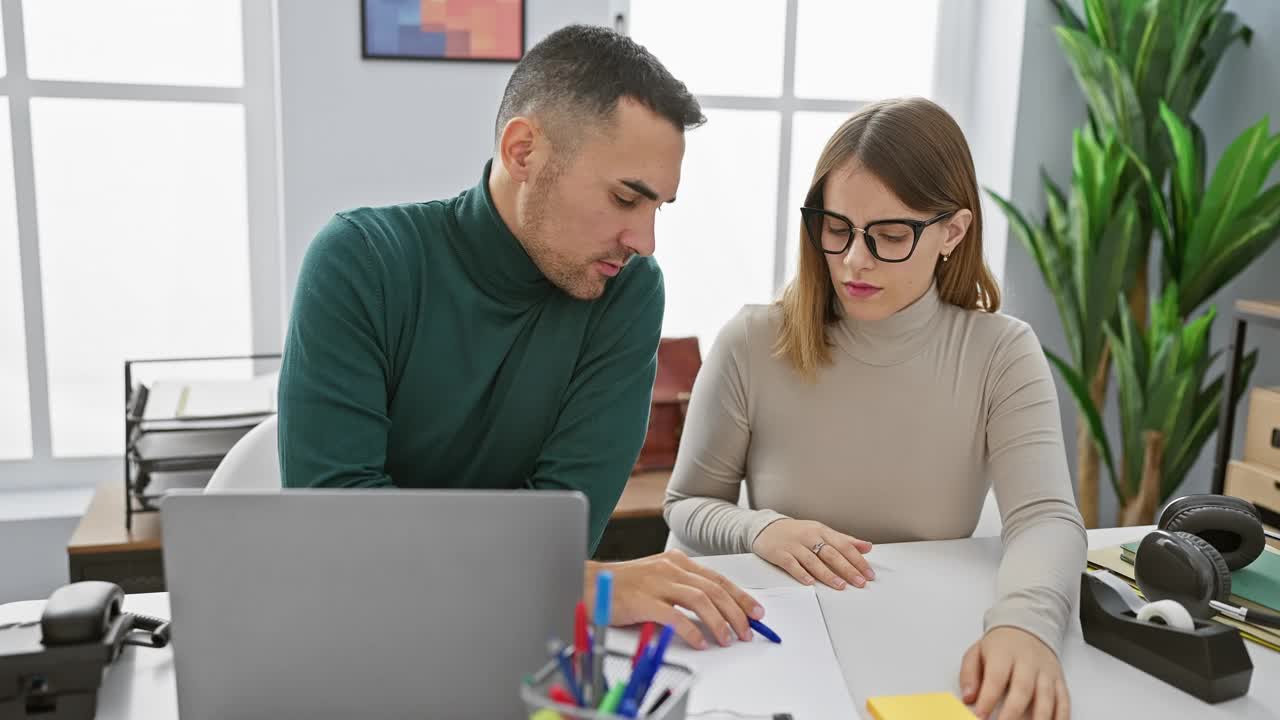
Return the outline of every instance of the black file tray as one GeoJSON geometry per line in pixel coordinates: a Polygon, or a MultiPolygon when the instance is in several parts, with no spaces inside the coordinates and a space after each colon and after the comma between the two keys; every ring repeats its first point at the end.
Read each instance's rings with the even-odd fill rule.
{"type": "Polygon", "coordinates": [[[1195,619],[1194,631],[1185,631],[1150,622],[1140,622],[1116,590],[1088,573],[1082,573],[1079,611],[1083,635],[1087,643],[1163,681],[1208,703],[1215,703],[1242,696],[1248,692],[1254,666],[1238,629],[1220,623],[1195,619]]]}
{"type": "Polygon", "coordinates": [[[126,361],[124,366],[125,396],[125,449],[124,457],[126,529],[131,529],[133,514],[157,511],[164,495],[173,488],[203,488],[220,462],[240,438],[273,413],[257,413],[211,418],[171,417],[147,417],[146,409],[151,393],[146,382],[139,380],[139,366],[172,365],[209,365],[221,362],[252,363],[255,374],[271,366],[278,367],[282,354],[258,354],[254,355],[134,360],[126,361]]]}

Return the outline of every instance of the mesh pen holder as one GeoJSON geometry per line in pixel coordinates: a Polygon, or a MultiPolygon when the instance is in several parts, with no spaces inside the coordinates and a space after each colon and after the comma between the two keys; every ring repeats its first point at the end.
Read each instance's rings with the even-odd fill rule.
{"type": "MultiPolygon", "coordinates": [[[[646,720],[685,720],[688,698],[695,676],[694,671],[686,666],[664,661],[655,675],[636,717],[646,720]],[[671,689],[671,695],[651,714],[646,714],[665,689],[671,689]]],[[[550,699],[549,692],[552,686],[559,683],[568,688],[557,661],[552,659],[521,685],[521,697],[529,714],[545,708],[553,709],[564,720],[614,720],[623,717],[617,714],[597,712],[594,708],[581,708],[560,704],[550,699]]],[[[626,683],[632,672],[632,656],[608,650],[603,664],[605,677],[609,687],[617,683],[626,683]]]]}

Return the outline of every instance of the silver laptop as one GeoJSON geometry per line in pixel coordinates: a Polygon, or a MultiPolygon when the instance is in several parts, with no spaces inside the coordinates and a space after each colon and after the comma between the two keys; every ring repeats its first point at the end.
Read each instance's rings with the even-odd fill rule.
{"type": "Polygon", "coordinates": [[[522,678],[548,662],[547,643],[552,635],[571,642],[574,604],[581,598],[587,546],[587,501],[580,492],[552,491],[286,490],[169,495],[162,506],[164,571],[170,596],[178,705],[183,720],[255,718],[501,718],[525,716],[519,693],[522,678]]]}

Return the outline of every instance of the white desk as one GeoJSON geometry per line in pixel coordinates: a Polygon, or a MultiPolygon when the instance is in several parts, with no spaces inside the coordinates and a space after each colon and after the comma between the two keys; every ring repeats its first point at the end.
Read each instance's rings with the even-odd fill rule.
{"type": "MultiPolygon", "coordinates": [[[[820,587],[818,597],[848,689],[861,713],[869,695],[958,690],[958,667],[963,652],[981,633],[981,616],[990,601],[1000,550],[999,538],[976,538],[953,541],[880,545],[869,555],[878,577],[867,589],[838,592],[820,587]]],[[[1247,696],[1214,705],[1206,704],[1084,643],[1076,615],[1062,654],[1076,718],[1280,718],[1280,654],[1246,641],[1255,668],[1247,696]]],[[[171,651],[129,647],[109,670],[99,695],[99,719],[134,718],[177,718],[171,651]]],[[[698,558],[747,588],[762,588],[793,584],[788,576],[752,555],[698,558]]],[[[168,596],[162,593],[128,596],[125,610],[168,617],[168,596]]],[[[1089,531],[1091,547],[1111,545],[1140,537],[1145,528],[1121,528],[1089,531]]],[[[42,601],[0,605],[0,623],[39,618],[42,601]]]]}

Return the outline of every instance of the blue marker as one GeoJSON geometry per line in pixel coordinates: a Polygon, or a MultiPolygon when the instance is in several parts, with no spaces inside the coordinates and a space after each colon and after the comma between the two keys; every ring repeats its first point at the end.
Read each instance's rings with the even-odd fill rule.
{"type": "Polygon", "coordinates": [[[643,677],[647,674],[653,659],[653,651],[649,650],[642,658],[630,676],[618,707],[617,714],[623,717],[635,718],[639,704],[634,697],[643,681],[643,677]]]}
{"type": "Polygon", "coordinates": [[[606,652],[606,632],[610,620],[611,606],[612,572],[602,570],[597,575],[596,602],[594,616],[594,626],[591,640],[593,644],[592,655],[591,697],[598,700],[604,698],[604,670],[603,665],[606,652]]]}
{"type": "Polygon", "coordinates": [[[576,703],[580,707],[585,707],[585,702],[574,673],[568,656],[565,652],[566,646],[558,641],[549,642],[549,649],[555,656],[560,666],[560,670],[566,684],[576,703]]]}
{"type": "Polygon", "coordinates": [[[749,623],[750,627],[758,632],[769,640],[775,643],[781,643],[781,639],[775,632],[759,621],[754,619],[749,618],[749,623]]]}
{"type": "Polygon", "coordinates": [[[674,627],[666,624],[654,648],[648,654],[632,677],[619,708],[619,713],[625,717],[632,718],[637,716],[641,704],[652,682],[662,665],[666,650],[674,633],[674,627]]]}

